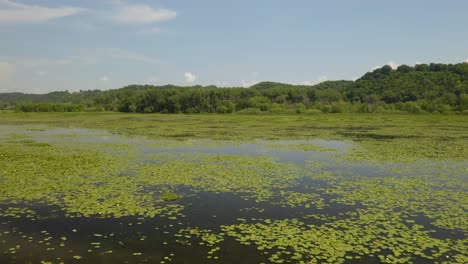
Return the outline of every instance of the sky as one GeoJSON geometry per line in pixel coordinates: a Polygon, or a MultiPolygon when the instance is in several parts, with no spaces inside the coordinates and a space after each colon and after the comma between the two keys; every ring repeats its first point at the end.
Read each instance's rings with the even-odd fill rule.
{"type": "Polygon", "coordinates": [[[395,0],[389,1],[365,0],[171,0],[0,0],[0,92],[46,93],[53,91],[105,90],[119,88],[129,84],[184,85],[250,86],[261,81],[270,81],[308,85],[327,80],[354,80],[378,66],[437,62],[442,63],[468,62],[468,0],[395,0]]]}

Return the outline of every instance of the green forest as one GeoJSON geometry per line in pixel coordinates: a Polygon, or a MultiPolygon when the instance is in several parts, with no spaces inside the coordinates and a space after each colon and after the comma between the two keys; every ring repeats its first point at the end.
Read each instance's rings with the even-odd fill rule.
{"type": "Polygon", "coordinates": [[[326,81],[312,86],[296,85],[271,82],[262,82],[247,88],[236,87],[224,88],[213,86],[194,86],[186,87],[170,85],[161,86],[143,85],[131,85],[118,89],[105,91],[91,90],[70,93],[66,91],[44,94],[0,93],[0,109],[22,112],[61,112],[106,111],[146,113],[236,113],[243,114],[310,113],[415,113],[468,113],[468,63],[452,64],[431,63],[412,66],[402,65],[395,69],[387,65],[367,73],[355,81],[326,81]]]}

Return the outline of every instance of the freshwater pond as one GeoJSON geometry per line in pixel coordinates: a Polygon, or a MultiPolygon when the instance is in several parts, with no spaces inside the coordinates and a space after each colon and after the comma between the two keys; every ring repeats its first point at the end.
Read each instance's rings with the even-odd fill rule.
{"type": "Polygon", "coordinates": [[[285,140],[281,141],[253,140],[248,142],[201,140],[161,140],[115,135],[106,131],[77,128],[59,128],[1,125],[0,130],[0,263],[435,263],[467,263],[467,162],[425,160],[409,163],[384,163],[370,160],[350,161],[356,143],[349,140],[285,140]]]}

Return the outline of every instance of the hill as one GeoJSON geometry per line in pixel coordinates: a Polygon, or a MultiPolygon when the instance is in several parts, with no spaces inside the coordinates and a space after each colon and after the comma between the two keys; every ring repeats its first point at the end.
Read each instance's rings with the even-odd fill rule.
{"type": "Polygon", "coordinates": [[[55,92],[40,95],[34,94],[10,93],[0,94],[0,108],[13,108],[19,111],[80,111],[84,109],[129,112],[195,113],[206,112],[230,113],[235,112],[255,113],[268,112],[274,113],[315,111],[328,112],[373,112],[377,111],[392,112],[397,111],[414,112],[440,112],[463,111],[468,110],[468,63],[452,64],[440,64],[431,63],[412,66],[402,65],[394,69],[387,65],[367,73],[356,81],[327,81],[311,86],[266,82],[256,84],[249,88],[232,87],[228,88],[219,88],[215,86],[194,86],[188,87],[169,85],[163,86],[141,85],[130,85],[122,88],[105,91],[55,92]],[[69,105],[81,105],[76,108],[69,105]]]}

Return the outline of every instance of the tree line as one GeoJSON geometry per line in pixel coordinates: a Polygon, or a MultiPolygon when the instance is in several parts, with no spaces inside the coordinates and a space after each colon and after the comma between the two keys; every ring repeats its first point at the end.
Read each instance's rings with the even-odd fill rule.
{"type": "Polygon", "coordinates": [[[273,113],[361,113],[384,112],[437,113],[468,112],[468,63],[452,64],[439,64],[431,63],[412,66],[402,65],[395,69],[387,65],[367,73],[356,81],[328,81],[312,86],[295,85],[270,82],[263,82],[248,88],[233,87],[227,88],[219,88],[215,86],[197,86],[185,87],[170,85],[162,86],[140,85],[131,85],[118,89],[103,91],[57,92],[41,95],[32,95],[16,93],[0,94],[0,108],[26,112],[81,111],[109,111],[147,113],[237,113],[253,114],[273,113]]]}

